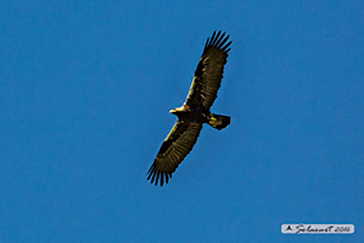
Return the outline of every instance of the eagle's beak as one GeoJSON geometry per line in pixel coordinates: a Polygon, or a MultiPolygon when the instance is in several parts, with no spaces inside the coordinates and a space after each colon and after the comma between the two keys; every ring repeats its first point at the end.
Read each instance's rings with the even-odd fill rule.
{"type": "Polygon", "coordinates": [[[168,112],[172,114],[173,114],[177,111],[174,109],[173,109],[168,112]]]}

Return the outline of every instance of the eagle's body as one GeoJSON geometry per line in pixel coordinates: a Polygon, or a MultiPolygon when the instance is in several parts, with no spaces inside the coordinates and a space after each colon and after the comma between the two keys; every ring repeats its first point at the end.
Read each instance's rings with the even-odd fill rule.
{"type": "Polygon", "coordinates": [[[227,60],[229,47],[232,42],[226,43],[229,37],[219,31],[218,33],[214,32],[211,38],[207,40],[202,56],[196,70],[189,93],[185,102],[180,108],[176,108],[170,111],[170,113],[177,115],[178,119],[176,123],[163,143],[152,166],[148,172],[148,179],[151,179],[151,183],[155,182],[156,186],[159,181],[161,186],[171,178],[173,173],[191,150],[196,142],[204,123],[206,123],[219,130],[223,129],[230,124],[230,117],[211,113],[210,109],[215,99],[223,77],[223,70],[227,60]]]}

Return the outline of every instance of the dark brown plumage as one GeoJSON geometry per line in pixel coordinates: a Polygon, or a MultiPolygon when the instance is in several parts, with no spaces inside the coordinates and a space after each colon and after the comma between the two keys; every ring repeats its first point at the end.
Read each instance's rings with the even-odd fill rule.
{"type": "Polygon", "coordinates": [[[206,123],[215,128],[220,130],[226,127],[230,124],[230,117],[211,113],[210,109],[217,96],[217,93],[220,87],[223,76],[224,66],[226,64],[228,55],[232,41],[227,43],[229,35],[225,36],[225,33],[215,31],[211,38],[208,38],[201,58],[198,65],[186,100],[182,107],[171,110],[170,113],[177,115],[178,119],[176,123],[164,141],[160,149],[154,162],[147,173],[149,178],[155,185],[167,183],[172,176],[172,174],[183,160],[190,152],[195,144],[202,128],[203,124],[206,123]]]}

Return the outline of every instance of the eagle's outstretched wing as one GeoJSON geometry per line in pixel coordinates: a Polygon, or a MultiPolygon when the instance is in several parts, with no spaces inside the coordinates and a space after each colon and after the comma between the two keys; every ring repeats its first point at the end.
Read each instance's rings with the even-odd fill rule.
{"type": "Polygon", "coordinates": [[[154,162],[149,170],[146,174],[149,174],[147,180],[151,179],[151,183],[155,182],[155,185],[157,185],[159,181],[162,187],[164,183],[168,183],[169,178],[171,178],[172,174],[183,160],[191,151],[196,142],[202,128],[202,123],[198,123],[189,121],[189,119],[178,119],[174,126],[167,137],[164,141],[160,149],[154,162]]]}
{"type": "Polygon", "coordinates": [[[223,76],[224,66],[227,62],[228,53],[230,49],[227,48],[232,44],[232,40],[226,44],[225,44],[230,36],[228,34],[225,38],[225,33],[221,34],[220,30],[217,34],[215,30],[210,40],[209,38],[208,38],[201,58],[197,67],[192,84],[185,103],[190,106],[201,105],[205,108],[209,110],[217,96],[217,93],[220,87],[223,76]]]}

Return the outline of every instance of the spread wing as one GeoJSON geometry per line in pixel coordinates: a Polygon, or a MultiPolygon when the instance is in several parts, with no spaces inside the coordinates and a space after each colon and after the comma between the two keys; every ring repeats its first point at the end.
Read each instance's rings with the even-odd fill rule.
{"type": "Polygon", "coordinates": [[[149,174],[147,180],[151,179],[151,183],[155,182],[156,186],[160,180],[160,185],[163,186],[165,180],[167,184],[170,177],[171,179],[172,174],[183,160],[191,151],[196,142],[202,128],[202,123],[191,122],[187,119],[178,119],[176,123],[163,143],[153,164],[147,173],[149,174]]]}
{"type": "Polygon", "coordinates": [[[226,44],[225,44],[230,36],[228,34],[225,38],[225,33],[221,34],[220,30],[217,34],[215,30],[210,40],[209,38],[208,38],[201,58],[197,67],[192,84],[185,103],[190,106],[201,105],[208,110],[212,105],[217,96],[217,93],[220,87],[223,76],[224,66],[227,62],[228,53],[230,49],[227,48],[232,44],[232,40],[226,44]]]}

